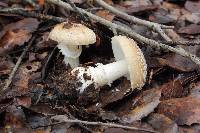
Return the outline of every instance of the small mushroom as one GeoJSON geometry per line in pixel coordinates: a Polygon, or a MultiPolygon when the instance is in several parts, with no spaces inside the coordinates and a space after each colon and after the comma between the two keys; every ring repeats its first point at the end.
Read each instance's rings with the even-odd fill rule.
{"type": "Polygon", "coordinates": [[[58,46],[57,46],[65,57],[64,56],[64,61],[66,65],[69,63],[69,65],[73,68],[77,67],[79,64],[79,57],[82,51],[82,45],[87,45],[92,44],[96,42],[96,36],[94,32],[92,30],[85,26],[81,24],[72,23],[68,23],[64,22],[55,26],[51,32],[50,31],[49,38],[51,39],[58,42],[58,46]]]}
{"type": "Polygon", "coordinates": [[[96,67],[78,67],[73,69],[71,73],[76,76],[78,82],[81,82],[81,86],[77,89],[81,93],[90,85],[94,83],[95,87],[100,87],[104,85],[111,85],[112,82],[119,78],[123,76],[127,77],[128,80],[130,80],[132,89],[144,87],[143,86],[146,80],[147,71],[147,67],[146,62],[144,56],[142,52],[135,41],[125,36],[114,36],[112,39],[112,47],[114,55],[116,62],[104,65],[100,63],[96,64],[96,67]]]}

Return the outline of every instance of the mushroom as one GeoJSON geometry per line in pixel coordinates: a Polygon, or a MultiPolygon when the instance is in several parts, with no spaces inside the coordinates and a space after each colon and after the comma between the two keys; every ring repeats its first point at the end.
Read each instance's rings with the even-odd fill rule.
{"type": "Polygon", "coordinates": [[[79,64],[79,57],[82,51],[82,45],[87,45],[92,44],[96,42],[96,36],[94,32],[92,30],[85,26],[81,24],[72,23],[68,23],[64,22],[55,26],[51,32],[50,31],[49,38],[51,39],[58,42],[58,44],[57,46],[65,57],[64,56],[64,61],[66,65],[69,63],[69,65],[73,68],[77,67],[79,64]]]}
{"type": "Polygon", "coordinates": [[[72,75],[74,75],[78,81],[79,82],[81,82],[81,86],[76,89],[81,93],[89,86],[93,84],[94,84],[95,87],[100,87],[106,85],[111,85],[112,82],[121,77],[124,76],[131,82],[131,88],[133,89],[138,88],[140,89],[144,84],[146,80],[147,71],[147,67],[146,62],[144,56],[142,52],[135,41],[125,36],[114,36],[112,39],[112,48],[116,62],[111,63],[104,65],[101,63],[96,64],[96,67],[91,67],[91,66],[84,68],[86,67],[79,67],[75,68],[71,71],[72,75]]]}

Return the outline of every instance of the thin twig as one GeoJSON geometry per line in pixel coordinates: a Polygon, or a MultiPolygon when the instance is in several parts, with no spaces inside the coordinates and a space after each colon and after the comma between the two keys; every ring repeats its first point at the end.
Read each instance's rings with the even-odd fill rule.
{"type": "Polygon", "coordinates": [[[133,16],[129,15],[126,13],[117,9],[112,6],[111,6],[102,0],[95,0],[96,4],[97,3],[104,8],[119,16],[126,19],[127,20],[140,25],[143,25],[157,32],[167,41],[171,41],[171,40],[165,33],[162,29],[163,28],[173,28],[173,26],[167,26],[160,24],[144,20],[138,18],[133,16]]]}
{"type": "Polygon", "coordinates": [[[51,119],[56,120],[60,122],[73,123],[80,123],[88,125],[101,126],[112,127],[116,128],[120,128],[124,129],[131,130],[143,131],[153,133],[159,133],[159,132],[151,130],[145,129],[140,128],[131,126],[124,126],[119,124],[111,123],[95,122],[84,121],[77,119],[68,119],[68,117],[64,115],[59,115],[51,117],[51,119]]]}
{"type": "Polygon", "coordinates": [[[4,9],[0,9],[0,13],[13,14],[14,14],[26,17],[30,17],[37,18],[43,20],[51,20],[57,22],[62,22],[67,21],[66,19],[59,17],[57,17],[49,15],[45,15],[40,13],[37,13],[30,11],[25,10],[21,8],[2,8],[4,9]]]}
{"type": "MultiPolygon", "coordinates": [[[[195,63],[199,65],[200,65],[200,59],[193,54],[189,53],[183,49],[178,47],[179,48],[175,48],[171,46],[165,45],[167,44],[160,43],[154,40],[150,39],[147,38],[140,35],[136,33],[132,30],[120,25],[118,25],[102,18],[84,10],[85,9],[78,8],[79,10],[80,11],[88,15],[91,19],[95,20],[104,25],[111,28],[115,28],[117,30],[127,34],[133,38],[134,39],[141,43],[149,44],[149,45],[153,47],[160,48],[171,51],[172,52],[179,54],[190,59],[195,63]]],[[[46,1],[57,5],[69,10],[73,11],[73,8],[68,4],[60,0],[46,0],[46,1]]]]}
{"type": "Polygon", "coordinates": [[[82,20],[90,22],[89,21],[89,20],[88,16],[79,11],[79,10],[74,3],[70,0],[64,0],[68,3],[69,3],[74,10],[75,12],[79,13],[82,20]]]}
{"type": "Polygon", "coordinates": [[[7,92],[10,85],[11,84],[14,77],[22,61],[23,57],[24,57],[31,46],[34,40],[35,40],[35,36],[33,36],[26,47],[25,48],[24,50],[18,59],[13,69],[12,70],[11,75],[10,73],[8,80],[7,78],[6,85],[2,88],[4,89],[0,90],[0,95],[1,95],[7,92]]]}
{"type": "Polygon", "coordinates": [[[179,45],[191,46],[200,45],[200,40],[199,39],[197,40],[189,40],[191,41],[183,40],[179,40],[175,41],[177,40],[173,41],[161,41],[161,43],[164,43],[172,46],[179,45]]]}

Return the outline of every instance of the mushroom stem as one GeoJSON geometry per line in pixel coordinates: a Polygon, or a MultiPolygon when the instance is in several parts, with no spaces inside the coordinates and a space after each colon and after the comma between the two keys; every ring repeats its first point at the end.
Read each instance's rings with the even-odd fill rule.
{"type": "Polygon", "coordinates": [[[65,64],[69,64],[71,67],[72,68],[79,67],[77,66],[81,63],[79,63],[79,58],[65,57],[64,56],[64,60],[65,64]]]}
{"type": "Polygon", "coordinates": [[[127,74],[128,72],[127,64],[125,60],[121,60],[119,61],[118,61],[104,65],[100,63],[96,64],[98,66],[94,67],[89,67],[87,70],[83,71],[83,67],[78,67],[73,70],[72,73],[76,74],[77,70],[79,70],[79,75],[78,73],[77,78],[82,84],[82,86],[77,89],[80,90],[80,94],[81,93],[90,85],[94,83],[96,88],[107,84],[110,85],[111,85],[112,82],[121,77],[127,74]],[[91,78],[85,78],[86,76],[91,78]]]}
{"type": "Polygon", "coordinates": [[[67,66],[68,63],[71,67],[72,68],[78,67],[79,63],[79,57],[81,53],[82,49],[82,46],[74,45],[70,46],[72,45],[67,46],[67,45],[60,44],[56,47],[58,47],[64,56],[65,56],[64,61],[67,66]]]}

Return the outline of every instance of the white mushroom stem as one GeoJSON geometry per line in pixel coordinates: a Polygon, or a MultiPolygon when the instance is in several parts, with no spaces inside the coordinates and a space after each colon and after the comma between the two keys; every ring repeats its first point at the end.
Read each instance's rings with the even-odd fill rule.
{"type": "Polygon", "coordinates": [[[78,67],[79,63],[79,57],[82,51],[82,46],[74,45],[66,45],[60,44],[57,46],[65,57],[64,56],[64,60],[65,64],[69,64],[71,67],[72,68],[78,67]]]}
{"type": "Polygon", "coordinates": [[[77,89],[81,92],[79,93],[81,93],[90,85],[94,83],[95,87],[99,87],[108,84],[106,85],[111,85],[112,82],[121,77],[127,74],[128,74],[128,70],[126,61],[125,60],[121,60],[119,61],[104,65],[100,63],[98,63],[96,67],[89,67],[85,72],[83,67],[78,67],[73,70],[72,73],[75,73],[78,69],[79,73],[77,76],[78,80],[82,83],[82,86],[77,89]],[[91,77],[89,79],[84,77],[87,75],[87,77],[91,77]]]}

